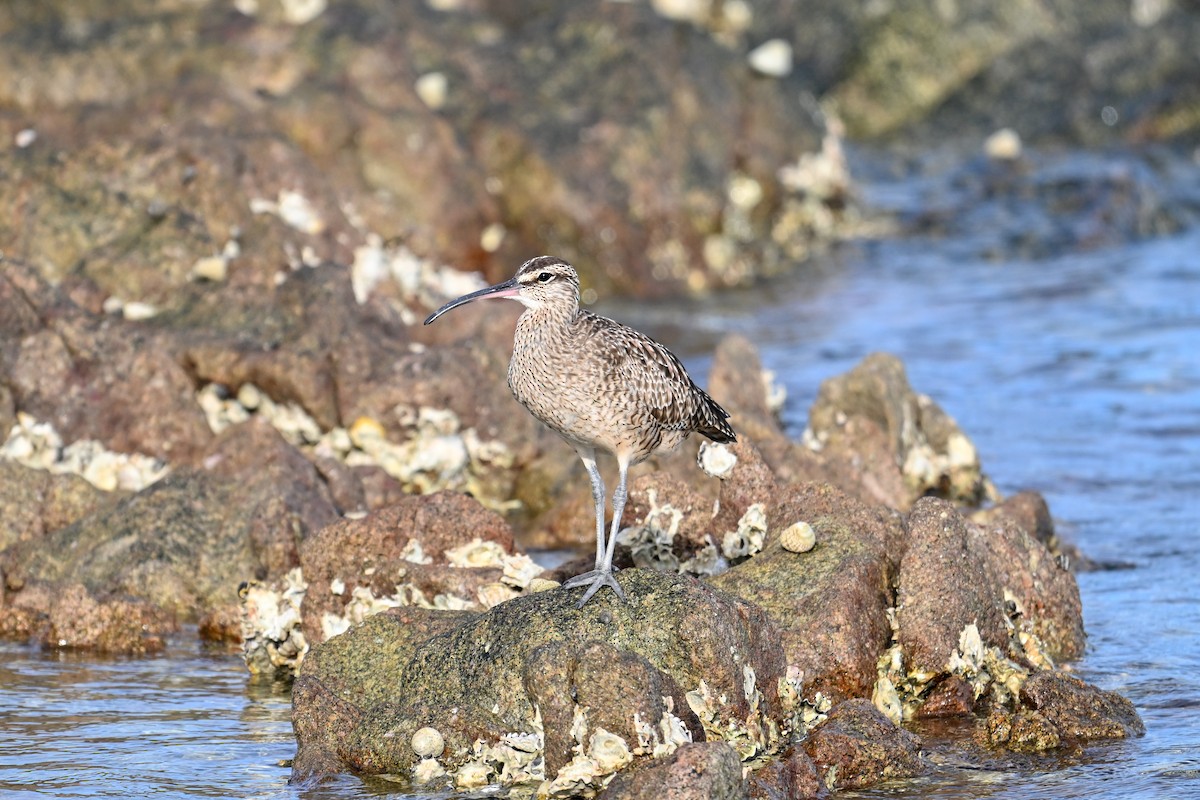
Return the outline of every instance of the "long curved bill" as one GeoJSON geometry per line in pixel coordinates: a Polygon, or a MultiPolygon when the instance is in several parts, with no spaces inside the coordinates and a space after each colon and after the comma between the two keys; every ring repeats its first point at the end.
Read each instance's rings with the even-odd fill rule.
{"type": "Polygon", "coordinates": [[[445,313],[457,307],[479,299],[512,297],[518,294],[521,288],[515,278],[463,296],[449,302],[444,305],[427,317],[423,324],[428,325],[445,313]]]}

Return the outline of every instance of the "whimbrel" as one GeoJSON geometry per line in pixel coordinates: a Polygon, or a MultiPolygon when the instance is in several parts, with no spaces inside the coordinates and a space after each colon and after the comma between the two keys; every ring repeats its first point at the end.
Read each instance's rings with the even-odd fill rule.
{"type": "Polygon", "coordinates": [[[624,601],[624,595],[613,575],[612,560],[627,495],[627,470],[659,450],[675,448],[694,431],[722,444],[737,440],[724,410],[691,379],[679,359],[664,346],[629,327],[579,308],[579,277],[572,266],[559,258],[540,256],[524,263],[512,279],[461,297],[442,306],[425,320],[426,325],[453,308],[483,298],[511,298],[526,306],[517,323],[507,381],[516,400],[574,447],[590,476],[596,516],[596,568],[566,581],[564,588],[588,587],[577,606],[582,607],[602,586],[608,586],[624,601]],[[596,462],[597,449],[614,455],[620,475],[613,496],[613,516],[609,535],[605,540],[605,486],[596,462]]]}

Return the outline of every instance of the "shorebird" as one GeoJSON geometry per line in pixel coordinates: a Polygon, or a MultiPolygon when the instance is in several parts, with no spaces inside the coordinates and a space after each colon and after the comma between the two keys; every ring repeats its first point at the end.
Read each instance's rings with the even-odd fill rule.
{"type": "Polygon", "coordinates": [[[563,437],[578,453],[590,477],[596,516],[596,568],[566,581],[564,588],[588,587],[576,607],[582,608],[602,586],[608,586],[624,601],[624,593],[613,575],[612,560],[626,500],[627,469],[660,450],[674,449],[694,431],[722,444],[737,441],[726,411],[691,379],[679,359],[664,346],[627,326],[579,308],[579,275],[571,265],[556,257],[540,256],[523,263],[512,279],[457,298],[442,306],[425,320],[426,326],[451,309],[484,298],[510,298],[526,306],[517,322],[507,382],[513,395],[532,415],[563,437]],[[606,489],[596,462],[597,450],[609,452],[617,461],[619,476],[612,500],[613,512],[610,534],[605,538],[606,489]]]}

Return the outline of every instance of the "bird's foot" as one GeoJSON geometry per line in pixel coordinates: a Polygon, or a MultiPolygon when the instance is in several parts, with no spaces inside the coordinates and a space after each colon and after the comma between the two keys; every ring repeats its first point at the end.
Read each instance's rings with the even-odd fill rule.
{"type": "Polygon", "coordinates": [[[581,608],[604,586],[609,586],[623,602],[626,598],[623,591],[613,575],[614,570],[596,569],[571,578],[563,584],[563,588],[569,589],[587,586],[587,590],[576,605],[577,608],[581,608]]]}

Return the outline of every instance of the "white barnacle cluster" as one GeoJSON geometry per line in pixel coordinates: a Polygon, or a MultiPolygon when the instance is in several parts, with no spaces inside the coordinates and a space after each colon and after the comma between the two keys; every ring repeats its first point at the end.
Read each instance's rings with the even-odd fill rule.
{"type": "Polygon", "coordinates": [[[593,794],[607,784],[615,773],[632,762],[634,755],[623,738],[598,726],[590,733],[585,711],[576,705],[571,731],[576,743],[572,749],[574,754],[572,760],[562,767],[553,779],[544,781],[537,789],[537,798],[565,798],[593,794]]]}
{"type": "Polygon", "coordinates": [[[786,716],[783,732],[793,737],[802,736],[825,719],[833,701],[818,691],[810,698],[806,698],[803,693],[803,672],[794,665],[789,665],[784,676],[778,680],[777,692],[786,716]]]}
{"type": "Polygon", "coordinates": [[[382,422],[369,417],[359,417],[348,428],[336,427],[326,431],[298,404],[277,402],[253,384],[243,384],[234,394],[220,384],[210,383],[200,389],[196,399],[206,415],[210,428],[217,434],[256,415],[264,418],[292,445],[320,456],[333,458],[351,466],[377,466],[402,483],[408,492],[430,493],[444,489],[469,491],[491,508],[506,509],[511,502],[492,496],[483,477],[493,470],[511,468],[514,456],[501,441],[482,440],[473,428],[464,429],[453,410],[399,405],[393,409],[395,427],[400,430],[404,441],[393,441],[382,422]]]}
{"type": "Polygon", "coordinates": [[[289,570],[281,582],[269,587],[255,583],[246,584],[239,592],[243,643],[243,657],[250,672],[258,674],[282,672],[296,673],[309,647],[301,629],[301,603],[308,589],[299,567],[289,570]]]}
{"type": "MultiPolygon", "coordinates": [[[[542,731],[539,726],[534,732],[515,732],[504,734],[496,744],[488,744],[481,739],[474,742],[466,761],[450,772],[456,788],[463,790],[479,789],[491,785],[513,786],[544,780],[544,744],[542,731]]],[[[540,718],[534,722],[540,726],[540,718]]]]}
{"type": "Polygon", "coordinates": [[[633,750],[634,755],[648,755],[655,758],[670,756],[680,745],[692,741],[692,736],[681,718],[674,714],[674,701],[672,697],[664,696],[664,711],[656,725],[647,720],[642,720],[638,712],[634,712],[634,727],[637,737],[637,745],[633,750]]]}
{"type": "Polygon", "coordinates": [[[997,646],[984,646],[977,626],[971,622],[960,632],[959,647],[952,652],[946,664],[946,670],[965,679],[972,686],[976,699],[990,690],[994,700],[1000,703],[1006,702],[1017,695],[1029,672],[1005,656],[997,646]]]}
{"type": "Polygon", "coordinates": [[[696,551],[690,558],[681,561],[674,551],[674,543],[685,514],[684,510],[677,507],[668,502],[659,503],[657,490],[649,489],[648,494],[650,509],[640,523],[625,528],[618,535],[618,542],[630,549],[633,560],[638,567],[700,575],[718,574],[723,566],[718,549],[710,542],[696,551]]]}
{"type": "Polygon", "coordinates": [[[498,568],[503,571],[500,580],[481,587],[477,593],[478,604],[487,610],[520,594],[542,570],[530,557],[524,554],[506,552],[497,542],[485,541],[476,536],[471,542],[446,550],[445,557],[449,565],[464,568],[498,568]]]}
{"type": "MultiPolygon", "coordinates": [[[[396,287],[403,302],[396,308],[402,319],[408,325],[417,324],[421,317],[413,308],[435,308],[450,298],[461,296],[485,287],[481,275],[440,266],[419,257],[402,245],[386,245],[378,234],[367,234],[366,243],[356,248],[351,271],[352,287],[356,301],[360,304],[367,303],[376,289],[386,282],[396,287]]],[[[425,75],[426,85],[437,80],[425,75]]]]}
{"type": "Polygon", "coordinates": [[[739,520],[736,530],[727,531],[722,540],[722,551],[725,557],[733,561],[745,559],[761,551],[768,528],[765,506],[761,503],[754,503],[748,507],[739,520]]]}
{"type": "Polygon", "coordinates": [[[164,461],[142,454],[113,452],[96,440],[82,439],[66,445],[50,423],[37,421],[33,416],[25,412],[18,412],[14,424],[0,449],[0,458],[16,462],[25,466],[58,474],[76,474],[103,491],[125,490],[138,491],[159,480],[167,474],[169,467],[164,461]]]}
{"type": "MultiPolygon", "coordinates": [[[[881,655],[878,661],[878,674],[872,695],[873,702],[880,711],[896,722],[912,719],[926,699],[926,694],[940,675],[952,674],[961,678],[971,686],[975,699],[989,693],[995,702],[1004,703],[1016,696],[1029,671],[1007,657],[999,647],[985,645],[976,624],[970,622],[960,631],[958,647],[952,652],[941,670],[905,669],[903,650],[899,644],[895,644],[881,655]]],[[[894,611],[888,614],[895,628],[894,611]]]]}
{"type": "Polygon", "coordinates": [[[747,761],[774,749],[781,741],[779,729],[775,722],[767,717],[762,707],[763,696],[757,688],[755,671],[748,665],[743,665],[743,691],[749,709],[744,719],[734,716],[729,698],[724,695],[715,695],[705,681],[701,680],[697,688],[685,694],[685,698],[689,706],[701,723],[708,741],[723,740],[732,745],[743,761],[747,761]]]}

